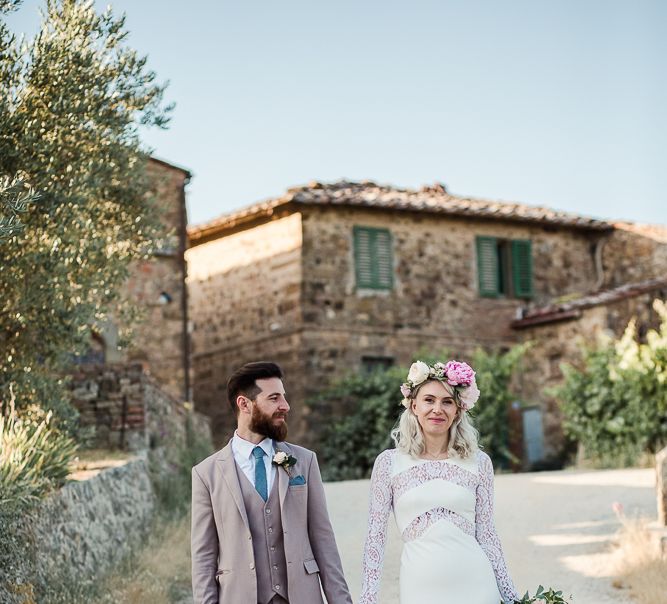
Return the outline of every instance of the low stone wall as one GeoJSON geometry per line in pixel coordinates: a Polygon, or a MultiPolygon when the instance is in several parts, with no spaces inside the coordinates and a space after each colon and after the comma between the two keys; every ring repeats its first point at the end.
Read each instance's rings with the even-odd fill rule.
{"type": "Polygon", "coordinates": [[[142,541],[149,529],[155,506],[155,497],[149,476],[148,462],[144,455],[117,467],[103,470],[97,475],[82,482],[70,482],[49,497],[41,504],[34,527],[36,549],[35,568],[41,583],[48,584],[48,577],[61,575],[68,571],[80,576],[93,577],[104,572],[117,563],[142,541]]]}
{"type": "Polygon", "coordinates": [[[118,466],[102,470],[98,474],[83,481],[72,481],[42,501],[19,530],[25,544],[24,554],[9,573],[7,583],[0,585],[0,601],[15,604],[28,604],[39,600],[40,596],[54,586],[52,581],[82,581],[93,580],[108,571],[138,546],[149,531],[156,504],[156,499],[150,478],[147,454],[142,454],[118,466]]]}

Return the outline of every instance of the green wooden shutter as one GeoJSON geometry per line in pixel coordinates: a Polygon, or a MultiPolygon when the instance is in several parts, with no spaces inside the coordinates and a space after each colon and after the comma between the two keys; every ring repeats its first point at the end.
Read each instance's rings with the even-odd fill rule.
{"type": "Polygon", "coordinates": [[[393,271],[392,240],[390,230],[355,226],[353,230],[354,242],[355,266],[356,284],[358,288],[383,289],[391,289],[393,285],[393,271]]]}
{"type": "Polygon", "coordinates": [[[514,292],[514,296],[518,298],[532,298],[533,294],[532,271],[532,265],[531,240],[514,240],[511,242],[512,258],[512,280],[514,292]]]}
{"type": "Polygon", "coordinates": [[[375,277],[375,282],[378,289],[391,289],[393,286],[393,271],[392,242],[391,233],[387,230],[381,230],[379,229],[375,231],[375,265],[376,270],[375,277]]]}
{"type": "Polygon", "coordinates": [[[497,245],[497,241],[495,237],[477,236],[476,240],[478,271],[479,292],[481,297],[499,297],[499,267],[497,245]]]}

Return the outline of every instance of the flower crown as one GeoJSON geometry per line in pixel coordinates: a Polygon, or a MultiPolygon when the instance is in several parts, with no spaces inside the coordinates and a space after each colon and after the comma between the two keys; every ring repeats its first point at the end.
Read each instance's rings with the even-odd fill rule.
{"type": "Polygon", "coordinates": [[[417,361],[411,365],[406,382],[401,385],[400,389],[403,396],[402,404],[408,409],[410,405],[410,398],[415,388],[429,379],[435,379],[446,383],[453,387],[457,399],[461,408],[466,411],[472,409],[480,396],[480,392],[476,385],[475,372],[467,363],[451,360],[446,363],[439,362],[431,366],[421,361],[417,361]]]}

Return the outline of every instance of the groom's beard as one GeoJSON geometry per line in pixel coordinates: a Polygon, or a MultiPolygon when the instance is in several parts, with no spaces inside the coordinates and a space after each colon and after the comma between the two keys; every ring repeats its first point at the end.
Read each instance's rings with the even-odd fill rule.
{"type": "Polygon", "coordinates": [[[255,433],[264,435],[264,436],[276,441],[281,442],[287,438],[288,428],[286,421],[287,413],[277,412],[271,415],[264,414],[256,405],[253,405],[251,415],[250,430],[255,433]],[[284,418],[285,421],[275,424],[277,418],[284,418]]]}

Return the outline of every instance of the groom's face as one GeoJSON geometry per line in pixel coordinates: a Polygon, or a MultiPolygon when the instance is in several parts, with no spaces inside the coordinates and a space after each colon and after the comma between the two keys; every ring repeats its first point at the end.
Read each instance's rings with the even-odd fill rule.
{"type": "Polygon", "coordinates": [[[261,390],[252,403],[250,429],[256,433],[278,441],[285,441],[288,432],[287,417],[290,407],[286,399],[283,383],[279,378],[256,379],[256,384],[261,390]]]}

